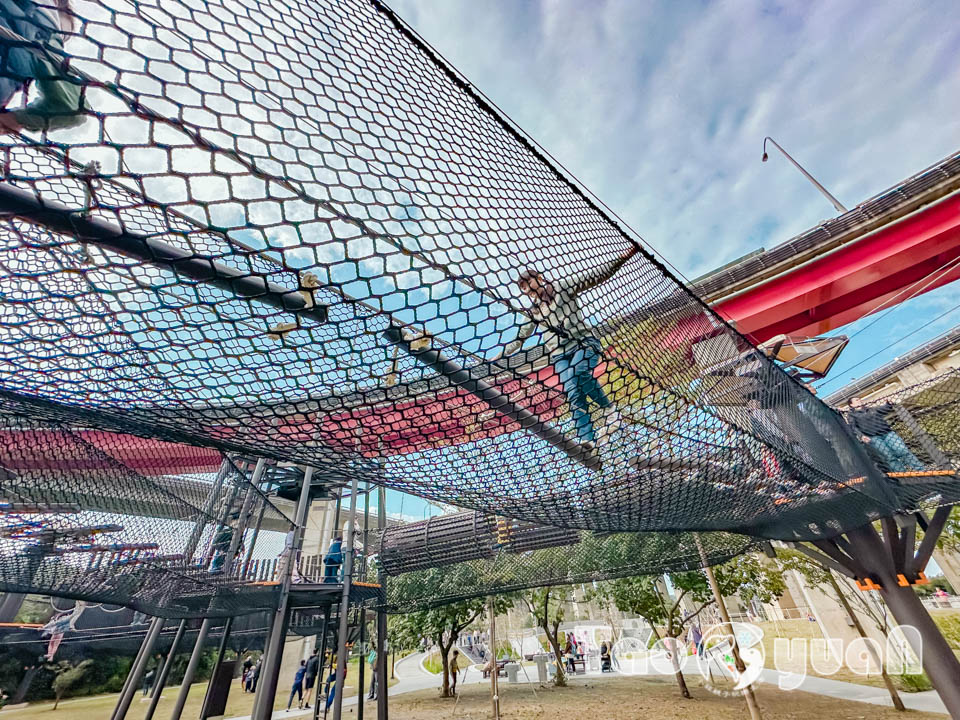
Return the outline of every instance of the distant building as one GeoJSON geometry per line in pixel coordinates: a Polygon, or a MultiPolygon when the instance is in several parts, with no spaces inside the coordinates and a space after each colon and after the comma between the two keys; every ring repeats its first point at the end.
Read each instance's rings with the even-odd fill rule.
{"type": "Polygon", "coordinates": [[[866,401],[880,400],[913,385],[931,380],[938,376],[960,367],[960,326],[956,326],[943,334],[905,353],[901,356],[824,397],[824,402],[841,409],[846,407],[851,397],[859,397],[866,401]]]}

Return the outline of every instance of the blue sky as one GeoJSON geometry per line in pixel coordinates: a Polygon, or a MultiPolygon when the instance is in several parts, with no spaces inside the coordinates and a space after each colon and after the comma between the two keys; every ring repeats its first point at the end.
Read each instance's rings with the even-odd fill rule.
{"type": "MultiPolygon", "coordinates": [[[[952,2],[862,4],[850,2],[692,2],[543,0],[539,2],[446,0],[392,0],[390,5],[482,91],[685,275],[694,277],[760,247],[770,248],[835,214],[833,207],[779,155],[760,163],[763,136],[772,135],[849,208],[960,149],[960,31],[952,2]]],[[[906,303],[855,337],[824,389],[829,391],[960,322],[960,312],[953,312],[848,372],[844,370],[960,303],[960,288],[949,286],[906,303]]],[[[854,333],[870,321],[861,321],[841,331],[854,333]]]]}

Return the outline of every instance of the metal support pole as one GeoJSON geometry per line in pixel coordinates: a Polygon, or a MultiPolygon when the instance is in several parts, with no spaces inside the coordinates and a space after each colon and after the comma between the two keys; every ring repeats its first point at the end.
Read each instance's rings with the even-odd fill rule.
{"type": "MultiPolygon", "coordinates": [[[[693,534],[698,548],[704,570],[717,604],[721,619],[730,635],[732,652],[738,672],[742,673],[747,669],[740,655],[735,633],[718,583],[712,568],[709,563],[698,532],[693,534]]],[[[747,686],[742,690],[752,720],[761,720],[761,713],[752,686],[747,686]]]]}
{"type": "MultiPolygon", "coordinates": [[[[377,683],[378,687],[377,704],[377,720],[388,720],[388,678],[387,669],[389,661],[388,656],[387,636],[388,632],[386,605],[386,585],[387,577],[381,568],[379,574],[379,582],[381,586],[381,603],[377,611],[377,683]]],[[[386,529],[386,497],[385,488],[381,486],[378,489],[378,526],[381,532],[386,529]]]]}
{"type": "Polygon", "coordinates": [[[188,564],[196,549],[206,524],[206,518],[211,516],[222,487],[232,468],[232,464],[228,460],[224,459],[208,494],[203,508],[185,545],[184,556],[188,564]]]}
{"type": "Polygon", "coordinates": [[[203,569],[207,569],[212,560],[215,551],[214,542],[217,536],[223,528],[229,521],[230,510],[233,506],[239,491],[239,485],[234,483],[230,493],[218,515],[218,519],[209,544],[203,556],[201,564],[203,569]]]}
{"type": "Polygon", "coordinates": [[[171,713],[170,720],[180,720],[193,680],[203,652],[203,648],[212,623],[211,618],[204,618],[200,627],[197,638],[181,683],[175,705],[171,713]]]}
{"type": "Polygon", "coordinates": [[[960,720],[960,662],[912,587],[899,585],[894,565],[880,536],[872,525],[866,525],[847,532],[847,537],[860,562],[867,566],[880,580],[880,593],[894,617],[900,625],[911,626],[916,629],[918,637],[913,633],[907,633],[908,640],[912,643],[920,641],[913,649],[922,660],[923,668],[952,718],[960,720]]]}
{"type": "Polygon", "coordinates": [[[152,693],[149,706],[143,720],[152,720],[177,653],[178,648],[186,629],[187,620],[183,618],[180,622],[152,693]]]}
{"type": "Polygon", "coordinates": [[[125,717],[137,688],[149,661],[154,646],[164,624],[164,618],[154,617],[148,629],[137,658],[132,666],[119,700],[112,716],[112,720],[121,720],[125,717]]]}
{"type": "Polygon", "coordinates": [[[365,696],[364,698],[365,660],[365,654],[364,645],[365,635],[366,613],[365,607],[361,607],[359,615],[359,619],[360,625],[359,630],[358,645],[360,652],[358,662],[358,687],[357,696],[358,700],[357,713],[357,720],[363,720],[364,704],[365,696]]]}
{"type": "MultiPolygon", "coordinates": [[[[337,656],[334,648],[331,648],[331,654],[329,666],[329,671],[327,671],[325,665],[324,676],[326,678],[335,678],[337,656]]],[[[323,720],[327,720],[328,708],[326,704],[326,699],[330,690],[331,682],[325,683],[323,720]]]]}
{"type": "Polygon", "coordinates": [[[344,536],[344,541],[346,549],[343,567],[343,587],[340,606],[337,661],[338,665],[335,677],[336,684],[333,720],[341,720],[344,690],[343,686],[346,674],[348,661],[346,649],[347,636],[349,628],[349,604],[354,558],[354,523],[356,515],[356,511],[358,488],[358,474],[353,474],[351,489],[351,507],[344,536]]]}
{"type": "Polygon", "coordinates": [[[496,628],[495,609],[493,599],[491,596],[488,600],[488,612],[490,616],[490,629],[489,634],[490,646],[489,650],[493,661],[490,675],[491,679],[491,696],[493,720],[500,720],[500,712],[498,688],[498,674],[499,670],[497,662],[496,641],[496,628]]]}
{"type": "Polygon", "coordinates": [[[257,696],[251,720],[270,720],[278,683],[283,648],[291,610],[289,600],[293,574],[296,564],[297,555],[301,548],[309,509],[313,467],[306,467],[296,512],[294,532],[287,563],[281,579],[280,596],[267,646],[258,684],[257,696]]]}
{"type": "Polygon", "coordinates": [[[320,541],[319,553],[322,555],[326,551],[333,533],[333,524],[336,501],[336,495],[335,491],[328,491],[331,495],[327,501],[324,509],[320,541]]]}
{"type": "Polygon", "coordinates": [[[266,499],[262,499],[257,521],[256,523],[247,548],[245,558],[242,566],[241,579],[247,579],[251,567],[253,554],[267,506],[266,499]]]}
{"type": "Polygon", "coordinates": [[[595,451],[589,451],[577,440],[566,436],[558,426],[543,422],[539,416],[513,400],[499,389],[479,377],[454,359],[450,358],[431,346],[421,349],[414,349],[412,341],[405,336],[402,328],[392,325],[384,331],[385,338],[425,366],[434,370],[448,379],[453,386],[461,388],[485,402],[497,413],[509,419],[590,469],[599,469],[602,461],[595,451]]]}
{"type": "Polygon", "coordinates": [[[117,710],[119,706],[119,701],[126,692],[128,687],[133,682],[133,671],[139,663],[144,653],[146,647],[146,643],[152,623],[157,618],[153,618],[148,626],[147,630],[128,673],[120,692],[120,697],[118,700],[118,704],[111,715],[111,719],[115,718],[117,710]]]}
{"type": "MultiPolygon", "coordinates": [[[[360,620],[359,645],[361,654],[358,667],[358,699],[357,720],[363,720],[364,708],[364,686],[366,658],[364,640],[366,628],[366,609],[363,605],[360,610],[360,620]]],[[[369,532],[370,498],[371,483],[367,482],[364,497],[364,508],[362,538],[362,562],[359,568],[360,576],[365,579],[367,564],[369,532]]]]}
{"type": "MultiPolygon", "coordinates": [[[[201,707],[206,708],[214,688],[213,680],[223,660],[227,647],[234,619],[233,617],[228,617],[225,622],[216,657],[213,667],[213,672],[210,683],[208,683],[207,690],[201,707]]],[[[204,716],[202,712],[200,716],[204,716]]]]}
{"type": "Polygon", "coordinates": [[[829,200],[836,210],[842,213],[848,212],[846,208],[821,184],[771,137],[768,136],[764,138],[764,148],[762,161],[766,162],[768,155],[766,151],[766,143],[769,142],[777,148],[791,164],[803,174],[805,178],[809,181],[829,200]]]}
{"type": "Polygon", "coordinates": [[[324,683],[327,675],[326,670],[326,663],[325,659],[327,647],[327,639],[331,610],[331,606],[326,606],[324,614],[319,660],[319,669],[320,671],[316,680],[316,687],[314,695],[313,719],[317,720],[319,711],[321,696],[325,704],[326,695],[323,691],[324,683]]]}
{"type": "Polygon", "coordinates": [[[18,614],[26,595],[22,593],[5,593],[0,604],[0,622],[13,622],[18,614]]]}
{"type": "Polygon", "coordinates": [[[340,528],[339,528],[343,496],[343,491],[341,487],[337,494],[334,518],[334,522],[331,534],[331,538],[335,538],[340,532],[340,528]]]}
{"type": "MultiPolygon", "coordinates": [[[[259,458],[249,485],[244,497],[244,501],[237,519],[237,525],[227,552],[224,567],[224,574],[233,575],[233,567],[252,512],[252,505],[255,498],[259,495],[257,487],[265,471],[267,461],[263,458],[259,458]]],[[[242,577],[243,569],[242,565],[238,576],[242,577]]]]}
{"type": "Polygon", "coordinates": [[[34,192],[3,183],[0,187],[0,207],[6,213],[10,213],[47,228],[52,231],[163,268],[169,268],[179,275],[210,284],[226,291],[232,297],[251,298],[283,311],[302,315],[322,324],[328,321],[327,305],[315,303],[300,292],[299,288],[292,289],[278,285],[262,276],[232,267],[212,257],[166,243],[158,238],[133,232],[95,215],[79,212],[79,208],[67,206],[52,197],[46,196],[42,199],[34,192]]]}

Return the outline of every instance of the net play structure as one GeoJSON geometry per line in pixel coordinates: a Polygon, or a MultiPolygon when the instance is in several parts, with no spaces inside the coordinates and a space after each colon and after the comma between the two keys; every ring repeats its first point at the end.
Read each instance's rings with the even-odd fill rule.
{"type": "MultiPolygon", "coordinates": [[[[918,416],[897,417],[921,467],[884,468],[838,416],[716,315],[645,248],[643,242],[379,0],[171,0],[76,2],[44,9],[24,0],[10,0],[20,14],[0,30],[6,75],[20,82],[2,119],[15,128],[0,138],[0,398],[0,588],[122,604],[163,618],[224,617],[267,608],[289,613],[289,555],[300,541],[309,501],[352,486],[387,488],[458,506],[466,511],[384,531],[376,545],[381,570],[405,593],[380,605],[405,610],[506,589],[697,567],[703,562],[690,533],[699,532],[709,562],[725,561],[770,539],[813,542],[837,564],[835,541],[880,519],[939,512],[960,497],[951,442],[953,401],[942,394],[918,416]],[[415,588],[415,570],[469,567],[469,582],[415,588]],[[285,550],[288,561],[265,575],[257,566],[285,550]],[[284,511],[276,498],[284,487],[297,508],[284,511]]],[[[870,565],[856,571],[883,587],[882,572],[870,565]]]]}

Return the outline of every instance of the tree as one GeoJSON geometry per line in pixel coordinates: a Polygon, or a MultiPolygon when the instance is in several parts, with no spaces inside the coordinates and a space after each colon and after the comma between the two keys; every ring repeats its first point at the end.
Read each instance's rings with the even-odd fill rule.
{"type": "Polygon", "coordinates": [[[76,665],[72,665],[69,661],[60,661],[55,668],[56,675],[53,680],[52,685],[55,695],[55,702],[52,709],[56,710],[63,694],[77,683],[86,673],[88,669],[93,663],[93,659],[87,659],[76,665]]]}
{"type": "MultiPolygon", "coordinates": [[[[683,697],[689,698],[690,694],[679,664],[677,639],[683,634],[685,627],[715,601],[703,571],[672,573],[669,577],[675,593],[668,600],[661,576],[637,576],[610,581],[601,586],[601,593],[607,596],[619,610],[644,617],[658,639],[664,639],[658,628],[663,627],[669,648],[677,682],[683,697]],[[694,609],[686,614],[682,610],[682,602],[689,598],[694,602],[694,609]]],[[[765,562],[755,555],[747,554],[713,569],[722,594],[726,597],[738,595],[742,601],[749,603],[754,598],[767,604],[783,593],[786,587],[780,570],[772,563],[765,562]]]]}
{"type": "Polygon", "coordinates": [[[565,606],[572,600],[572,587],[566,586],[553,587],[549,586],[528,591],[521,596],[524,602],[535,619],[537,624],[544,632],[555,656],[556,672],[554,678],[555,686],[566,686],[562,651],[559,644],[559,626],[563,621],[565,606]]]}
{"type": "Polygon", "coordinates": [[[736,596],[747,605],[754,599],[764,604],[772,602],[786,591],[786,585],[781,571],[774,562],[755,554],[745,554],[732,561],[714,567],[714,573],[724,597],[736,596]]]}
{"type": "Polygon", "coordinates": [[[658,639],[664,639],[657,627],[663,627],[669,643],[675,645],[670,649],[676,680],[682,696],[687,699],[691,697],[679,664],[676,639],[683,631],[685,624],[699,615],[712,601],[708,585],[702,573],[693,571],[673,574],[669,577],[676,593],[669,601],[664,597],[665,593],[661,588],[662,576],[637,576],[617,579],[606,583],[602,586],[601,593],[609,598],[620,611],[638,615],[645,619],[658,639]],[[698,606],[694,612],[684,615],[681,610],[682,601],[689,595],[698,606]]]}
{"type": "Polygon", "coordinates": [[[463,629],[483,615],[486,603],[482,597],[453,603],[440,607],[411,613],[405,616],[405,631],[408,635],[415,635],[430,638],[440,650],[442,666],[442,682],[441,697],[450,697],[449,655],[463,629]]]}

